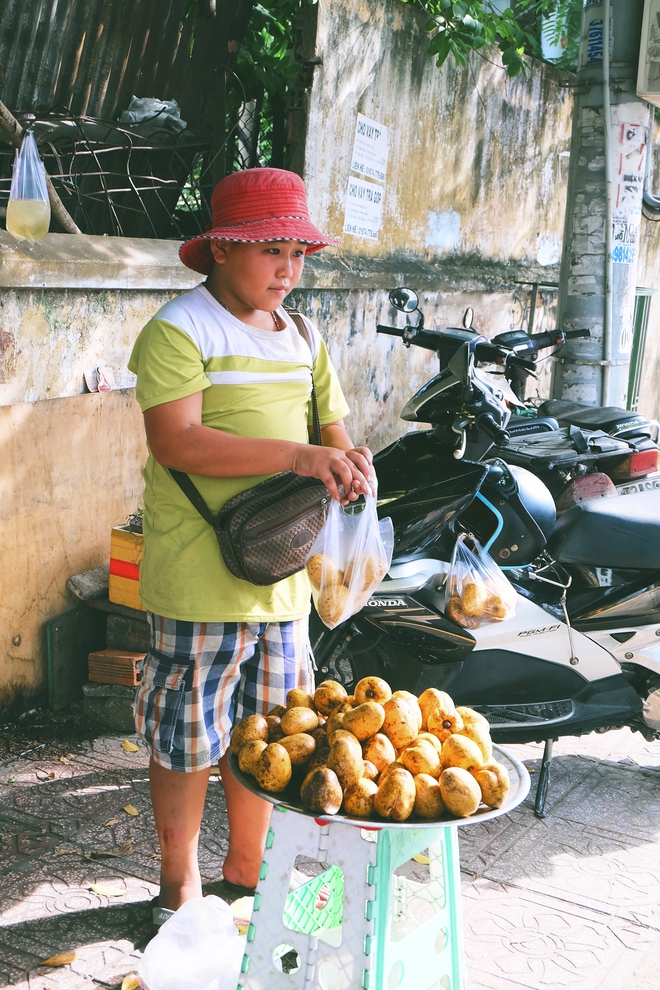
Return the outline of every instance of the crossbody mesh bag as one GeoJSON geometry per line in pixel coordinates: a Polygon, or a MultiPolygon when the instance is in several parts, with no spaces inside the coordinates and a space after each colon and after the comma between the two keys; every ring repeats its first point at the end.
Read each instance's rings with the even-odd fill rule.
{"type": "MultiPolygon", "coordinates": [[[[331,498],[329,491],[318,479],[302,477],[291,471],[280,473],[238,494],[226,502],[216,516],[212,513],[188,474],[169,469],[173,478],[196,509],[214,531],[226,566],[234,576],[256,585],[269,585],[282,580],[303,569],[309,549],[325,523],[331,498]]],[[[311,396],[313,419],[312,443],[322,445],[321,430],[313,375],[311,396]]],[[[300,313],[288,310],[299,332],[312,351],[309,332],[300,313]]]]}

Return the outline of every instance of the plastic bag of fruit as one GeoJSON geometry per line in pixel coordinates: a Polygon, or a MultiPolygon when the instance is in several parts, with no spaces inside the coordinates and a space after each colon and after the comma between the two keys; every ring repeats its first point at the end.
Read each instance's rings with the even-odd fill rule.
{"type": "Polygon", "coordinates": [[[501,621],[512,616],[515,611],[515,592],[495,562],[471,534],[460,534],[455,544],[446,583],[446,615],[464,628],[475,628],[488,621],[501,621]]]}
{"type": "Polygon", "coordinates": [[[333,500],[324,526],[314,543],[306,562],[316,609],[325,626],[332,629],[360,610],[388,571],[391,561],[394,541],[392,520],[388,518],[378,521],[375,477],[371,477],[372,493],[344,506],[333,500]]]}

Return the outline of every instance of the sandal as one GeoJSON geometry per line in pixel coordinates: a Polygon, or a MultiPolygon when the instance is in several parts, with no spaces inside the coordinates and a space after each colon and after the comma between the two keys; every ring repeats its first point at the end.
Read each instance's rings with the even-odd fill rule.
{"type": "Polygon", "coordinates": [[[158,897],[156,897],[151,901],[152,913],[152,923],[156,928],[160,928],[168,919],[174,915],[175,911],[163,907],[158,904],[158,897]]]}

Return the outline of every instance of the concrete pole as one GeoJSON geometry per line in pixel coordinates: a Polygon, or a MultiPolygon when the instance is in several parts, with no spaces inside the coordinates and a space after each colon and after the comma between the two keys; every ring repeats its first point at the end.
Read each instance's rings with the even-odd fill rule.
{"type": "Polygon", "coordinates": [[[574,112],[565,227],[558,302],[558,325],[563,329],[589,327],[592,338],[566,343],[555,369],[553,396],[593,405],[626,406],[630,356],[633,339],[633,321],[646,148],[651,120],[649,105],[637,97],[635,91],[644,0],[585,0],[574,112]],[[608,53],[603,44],[608,12],[610,43],[608,53]]]}

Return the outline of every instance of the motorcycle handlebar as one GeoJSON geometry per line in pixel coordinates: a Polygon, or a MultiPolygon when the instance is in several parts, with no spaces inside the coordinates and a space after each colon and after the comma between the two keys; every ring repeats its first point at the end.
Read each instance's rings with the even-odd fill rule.
{"type": "Polygon", "coordinates": [[[476,427],[492,439],[496,445],[503,447],[508,445],[510,441],[510,435],[508,431],[499,427],[491,413],[484,413],[476,419],[476,427]]]}
{"type": "Polygon", "coordinates": [[[403,337],[404,333],[404,329],[397,328],[378,324],[376,328],[377,332],[390,335],[399,337],[403,337]]]}

